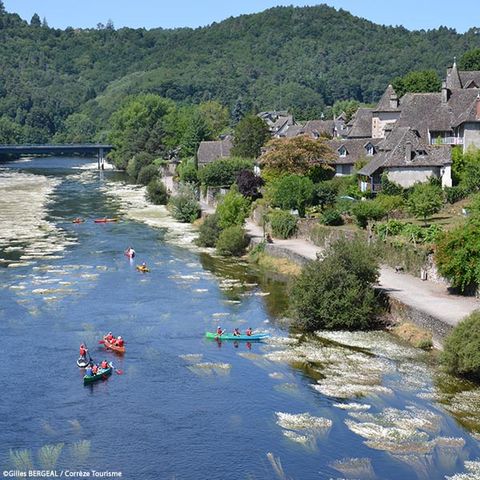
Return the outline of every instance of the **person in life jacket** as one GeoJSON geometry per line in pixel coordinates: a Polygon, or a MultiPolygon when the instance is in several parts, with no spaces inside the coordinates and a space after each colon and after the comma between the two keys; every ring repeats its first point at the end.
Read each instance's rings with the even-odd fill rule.
{"type": "Polygon", "coordinates": [[[216,334],[218,335],[222,335],[223,333],[223,328],[222,330],[221,326],[217,326],[216,334]]]}
{"type": "Polygon", "coordinates": [[[237,328],[235,328],[233,332],[233,335],[236,336],[240,336],[241,334],[240,330],[237,328]]]}
{"type": "Polygon", "coordinates": [[[105,370],[106,369],[109,367],[108,362],[105,360],[104,359],[101,363],[101,369],[105,370]]]}
{"type": "Polygon", "coordinates": [[[94,376],[95,375],[98,373],[98,365],[94,364],[92,368],[92,372],[94,376]]]}
{"type": "Polygon", "coordinates": [[[113,334],[112,336],[112,332],[107,332],[109,333],[105,336],[105,340],[109,342],[110,343],[112,343],[114,339],[113,334]]]}
{"type": "Polygon", "coordinates": [[[86,358],[86,355],[88,351],[83,343],[80,346],[79,351],[80,357],[84,359],[86,358]]]}
{"type": "Polygon", "coordinates": [[[246,331],[246,335],[249,336],[251,336],[253,333],[253,331],[251,327],[249,327],[246,331]]]}
{"type": "Polygon", "coordinates": [[[119,347],[123,347],[124,345],[124,341],[122,337],[120,336],[116,339],[115,345],[119,347]]]}

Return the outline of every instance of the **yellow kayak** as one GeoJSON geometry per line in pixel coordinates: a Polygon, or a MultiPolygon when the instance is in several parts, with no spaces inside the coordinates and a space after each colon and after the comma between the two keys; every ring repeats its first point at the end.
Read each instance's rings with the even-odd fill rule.
{"type": "Polygon", "coordinates": [[[136,266],[137,270],[138,270],[142,272],[149,272],[150,270],[146,267],[140,266],[136,266]]]}

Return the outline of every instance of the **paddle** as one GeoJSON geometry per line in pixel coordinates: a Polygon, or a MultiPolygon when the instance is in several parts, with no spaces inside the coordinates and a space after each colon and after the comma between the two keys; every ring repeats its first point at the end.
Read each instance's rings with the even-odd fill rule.
{"type": "Polygon", "coordinates": [[[111,361],[110,364],[112,368],[117,374],[118,375],[123,375],[124,371],[120,369],[116,369],[111,361]]]}

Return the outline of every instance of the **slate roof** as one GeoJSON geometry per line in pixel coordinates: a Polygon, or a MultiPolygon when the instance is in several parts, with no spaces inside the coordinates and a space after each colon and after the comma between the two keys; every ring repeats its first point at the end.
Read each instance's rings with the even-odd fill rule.
{"type": "Polygon", "coordinates": [[[347,134],[348,138],[370,138],[372,135],[372,115],[373,109],[365,108],[359,108],[356,113],[352,119],[349,123],[349,129],[347,134]]]}
{"type": "Polygon", "coordinates": [[[197,153],[197,157],[199,166],[203,166],[212,162],[220,158],[228,157],[233,146],[231,137],[228,136],[224,139],[216,141],[202,141],[199,146],[197,153]]]}
{"type": "Polygon", "coordinates": [[[387,88],[378,103],[374,111],[383,112],[394,111],[398,111],[398,107],[392,108],[390,102],[390,101],[393,96],[397,98],[397,95],[392,85],[390,83],[387,88]]]}
{"type": "Polygon", "coordinates": [[[334,163],[337,164],[355,164],[358,160],[372,157],[367,156],[366,146],[370,143],[374,146],[375,151],[377,151],[376,147],[379,143],[379,139],[365,139],[334,139],[327,142],[327,143],[334,152],[336,156],[334,163]],[[343,146],[347,151],[347,155],[344,157],[340,157],[338,150],[343,146]]]}

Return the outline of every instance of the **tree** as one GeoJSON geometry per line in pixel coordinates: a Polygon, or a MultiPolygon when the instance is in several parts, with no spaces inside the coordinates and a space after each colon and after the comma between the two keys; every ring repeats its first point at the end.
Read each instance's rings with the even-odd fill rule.
{"type": "Polygon", "coordinates": [[[94,139],[96,131],[96,125],[87,115],[80,113],[74,113],[65,120],[62,130],[55,135],[54,141],[60,143],[85,143],[92,142],[94,139]]]}
{"type": "Polygon", "coordinates": [[[444,348],[441,356],[441,360],[443,364],[450,373],[478,380],[480,379],[480,312],[477,310],[461,321],[453,330],[446,339],[444,343],[444,348]]]}
{"type": "Polygon", "coordinates": [[[305,212],[306,206],[310,204],[312,200],[314,189],[313,182],[307,177],[296,175],[288,175],[280,178],[270,186],[273,190],[272,199],[272,205],[285,210],[296,209],[301,217],[305,217],[305,212]]]}
{"type": "Polygon", "coordinates": [[[422,218],[426,227],[428,218],[435,213],[437,213],[443,207],[443,196],[440,188],[429,183],[416,183],[406,202],[409,210],[416,218],[422,218]]]}
{"type": "Polygon", "coordinates": [[[41,20],[38,14],[36,13],[35,12],[31,19],[30,24],[33,27],[41,27],[42,23],[41,24],[41,20]]]}
{"type": "Polygon", "coordinates": [[[223,198],[217,207],[216,213],[218,220],[218,225],[223,229],[236,225],[243,225],[250,212],[250,201],[239,193],[237,185],[234,184],[223,198]]]}
{"type": "Polygon", "coordinates": [[[321,182],[315,186],[314,195],[314,199],[313,203],[320,205],[322,211],[326,206],[330,206],[335,203],[338,192],[338,187],[332,183],[324,181],[325,182],[321,182]]]}
{"type": "Polygon", "coordinates": [[[332,114],[336,117],[340,116],[343,112],[345,115],[345,119],[346,123],[348,123],[360,107],[364,105],[357,100],[351,99],[353,100],[337,100],[333,105],[332,110],[332,114]]]}
{"type": "Polygon", "coordinates": [[[199,170],[198,175],[200,181],[204,186],[221,187],[229,187],[234,184],[241,171],[253,169],[253,161],[242,158],[231,157],[218,159],[202,168],[199,170]]]}
{"type": "Polygon", "coordinates": [[[147,187],[147,191],[146,196],[147,200],[156,205],[166,205],[168,201],[168,195],[167,190],[165,186],[161,180],[157,177],[151,180],[147,187]]]}
{"type": "Polygon", "coordinates": [[[186,183],[194,184],[198,184],[198,174],[197,169],[195,165],[195,160],[192,158],[188,159],[184,159],[177,168],[179,176],[181,182],[186,183]]]}
{"type": "Polygon", "coordinates": [[[245,115],[247,111],[246,105],[242,101],[241,97],[238,97],[234,107],[232,111],[232,126],[236,126],[245,115]]]}
{"type": "Polygon", "coordinates": [[[313,139],[307,136],[299,136],[291,138],[270,140],[266,146],[266,151],[260,158],[260,163],[268,174],[275,175],[288,174],[308,175],[311,170],[318,166],[330,170],[328,162],[333,161],[335,157],[333,152],[324,139],[313,139]]]}
{"type": "Polygon", "coordinates": [[[198,110],[202,116],[211,134],[211,138],[216,138],[228,127],[229,117],[229,113],[227,108],[217,101],[208,101],[200,104],[198,110]]]}
{"type": "Polygon", "coordinates": [[[239,191],[243,196],[248,197],[254,200],[261,197],[259,190],[264,184],[263,179],[257,175],[251,170],[243,170],[239,172],[236,179],[236,183],[238,187],[239,191]]]}
{"type": "Polygon", "coordinates": [[[184,135],[182,152],[184,156],[192,156],[196,155],[200,142],[211,137],[211,133],[206,122],[200,112],[195,112],[190,120],[184,135]]]}
{"type": "Polygon", "coordinates": [[[436,92],[440,91],[441,85],[441,81],[436,71],[434,70],[425,70],[423,71],[413,71],[408,73],[402,77],[398,77],[391,83],[400,99],[407,92],[417,93],[428,92],[436,92]]]}
{"type": "Polygon", "coordinates": [[[196,242],[198,246],[204,247],[208,247],[212,248],[216,246],[217,241],[222,230],[218,223],[218,217],[215,213],[207,216],[199,228],[199,235],[196,242]]]}
{"type": "Polygon", "coordinates": [[[264,120],[254,115],[248,115],[243,118],[239,122],[235,128],[234,138],[233,142],[232,155],[247,158],[257,158],[261,152],[261,147],[265,144],[266,140],[271,136],[267,125],[264,120]]]}
{"type": "Polygon", "coordinates": [[[362,228],[367,228],[369,221],[381,220],[387,213],[384,207],[379,203],[374,200],[366,200],[364,201],[360,201],[354,204],[352,208],[352,213],[356,218],[357,225],[362,228]]]}
{"type": "Polygon", "coordinates": [[[476,48],[469,50],[463,54],[460,58],[458,67],[462,70],[473,71],[480,70],[480,48],[476,48]]]}
{"type": "Polygon", "coordinates": [[[342,239],[332,244],[327,250],[323,259],[311,262],[303,269],[301,275],[296,279],[290,294],[292,308],[296,319],[295,324],[304,331],[311,332],[322,329],[349,330],[358,330],[370,328],[375,324],[378,311],[378,306],[373,285],[377,282],[379,269],[377,255],[359,239],[350,240],[342,239]]]}
{"type": "Polygon", "coordinates": [[[192,223],[199,218],[201,211],[200,207],[197,201],[194,188],[188,185],[182,185],[179,189],[177,195],[170,197],[168,207],[173,217],[177,220],[186,223],[192,223]]]}
{"type": "Polygon", "coordinates": [[[480,222],[476,216],[462,225],[445,233],[437,243],[435,251],[435,261],[439,271],[442,276],[450,281],[452,287],[457,288],[463,293],[471,290],[475,290],[480,284],[480,222]]]}

